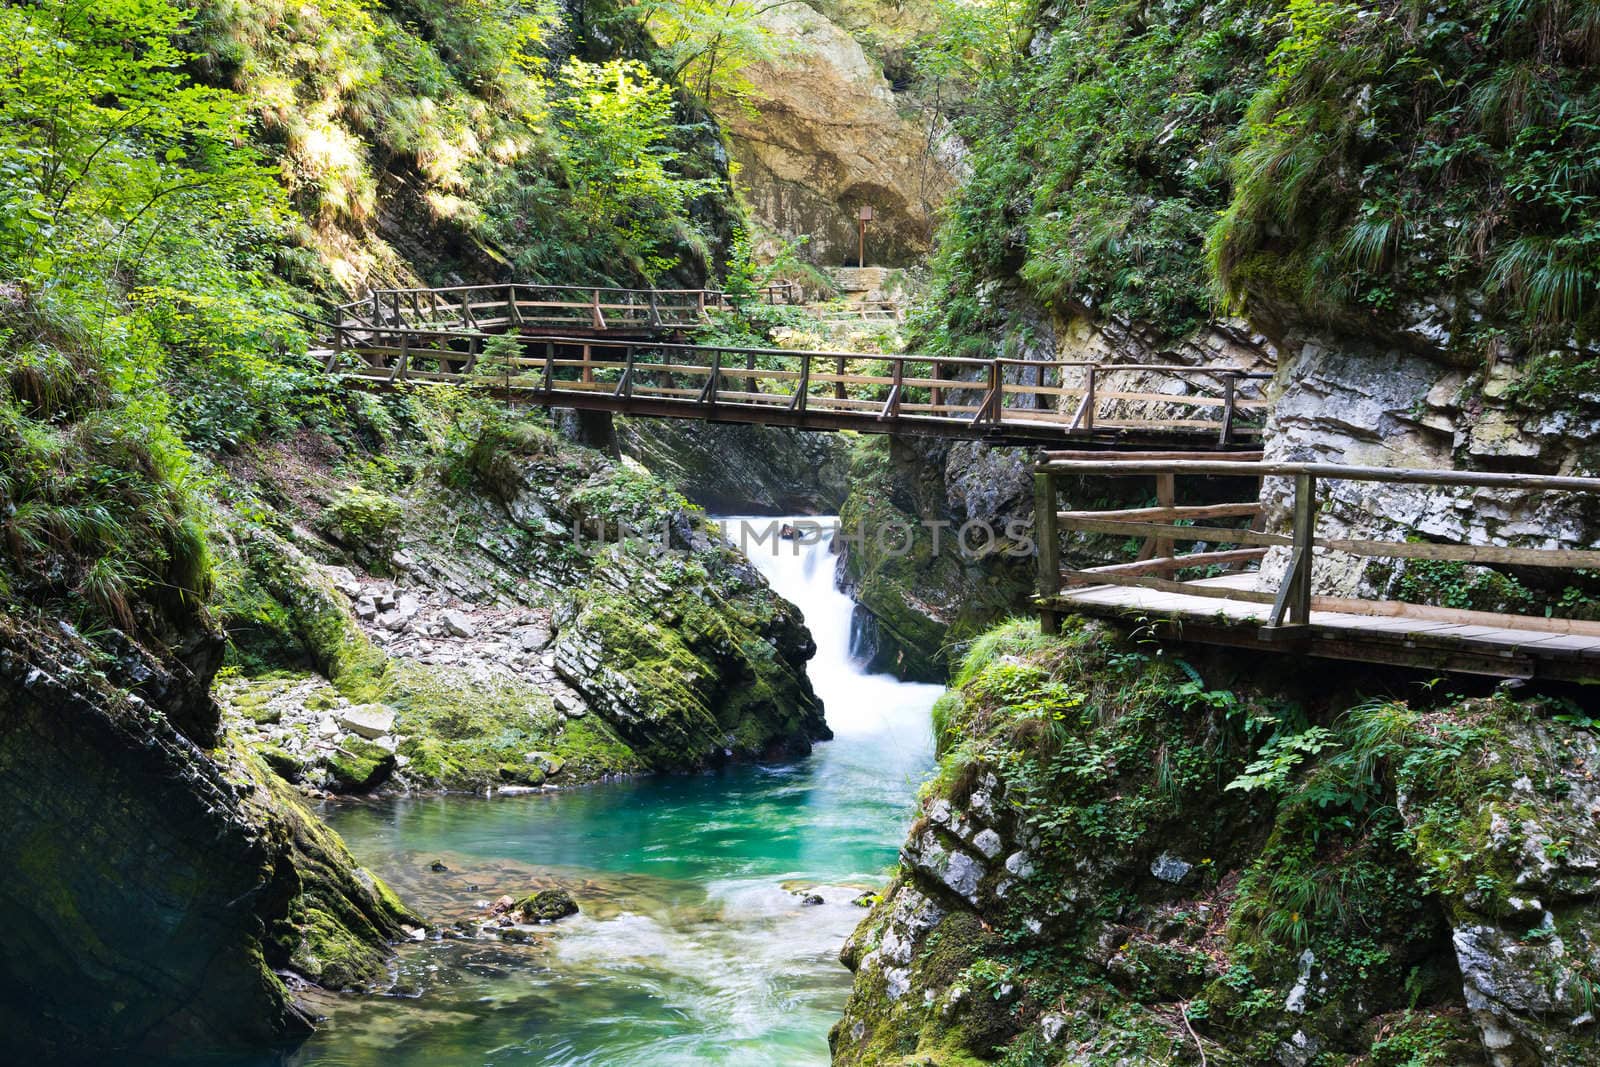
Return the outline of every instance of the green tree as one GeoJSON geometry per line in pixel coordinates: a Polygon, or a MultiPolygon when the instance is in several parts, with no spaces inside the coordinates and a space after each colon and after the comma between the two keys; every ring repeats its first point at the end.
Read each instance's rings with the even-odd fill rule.
{"type": "Polygon", "coordinates": [[[751,87],[742,72],[753,63],[775,61],[794,50],[796,46],[777,35],[765,24],[764,15],[801,0],[770,0],[764,3],[752,3],[747,0],[661,0],[638,5],[638,16],[671,67],[674,79],[688,86],[709,102],[717,95],[743,103],[751,87]]]}
{"type": "Polygon", "coordinates": [[[180,219],[194,237],[245,218],[275,224],[282,197],[271,173],[262,167],[246,136],[248,117],[237,93],[194,84],[183,68],[193,58],[173,43],[187,30],[190,14],[166,0],[40,0],[0,7],[0,149],[0,269],[31,280],[73,277],[86,268],[112,276],[146,251],[160,230],[180,219]]]}
{"type": "Polygon", "coordinates": [[[690,202],[719,188],[714,180],[685,178],[673,168],[680,155],[670,141],[675,128],[673,90],[636,62],[621,59],[594,65],[573,57],[559,74],[566,95],[555,108],[565,171],[573,193],[573,208],[592,234],[616,233],[623,254],[638,261],[645,276],[653,278],[677,264],[669,251],[676,242],[697,239],[686,221],[690,202]]]}

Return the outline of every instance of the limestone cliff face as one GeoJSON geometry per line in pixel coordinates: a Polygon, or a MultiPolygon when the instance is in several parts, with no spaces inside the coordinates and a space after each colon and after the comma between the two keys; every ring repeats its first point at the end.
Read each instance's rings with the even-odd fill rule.
{"type": "MultiPolygon", "coordinates": [[[[1555,474],[1593,474],[1600,466],[1594,442],[1600,429],[1600,400],[1581,375],[1553,371],[1550,362],[1495,353],[1489,359],[1465,361],[1447,351],[1448,333],[1421,311],[1413,322],[1391,341],[1302,326],[1284,330],[1266,446],[1268,459],[1422,468],[1451,468],[1555,474]]],[[[1600,506],[1574,495],[1327,481],[1320,490],[1319,534],[1379,539],[1419,538],[1446,543],[1486,543],[1569,548],[1590,548],[1600,527],[1600,506]]],[[[1388,598],[1403,589],[1428,592],[1428,566],[1319,553],[1314,578],[1317,592],[1388,598]]],[[[1540,586],[1567,578],[1555,573],[1517,575],[1526,588],[1506,585],[1481,568],[1466,568],[1457,580],[1473,590],[1471,606],[1494,610],[1526,610],[1561,588],[1540,586]]],[[[1263,487],[1271,522],[1287,527],[1293,487],[1275,478],[1263,487]]],[[[1264,565],[1268,575],[1280,573],[1287,560],[1275,552],[1264,565]]]]}
{"type": "MultiPolygon", "coordinates": [[[[1260,394],[1267,401],[1263,437],[1267,459],[1356,465],[1590,475],[1600,468],[1600,394],[1582,348],[1536,356],[1498,349],[1483,359],[1452,352],[1448,321],[1438,307],[1414,309],[1402,322],[1363,332],[1307,321],[1290,308],[1255,319],[1215,319],[1178,338],[1165,338],[1142,324],[1080,311],[1051,315],[1012,290],[997,287],[989,298],[1009,322],[994,349],[1029,359],[1090,360],[1111,364],[1174,363],[1274,373],[1260,394]]],[[[1398,485],[1325,480],[1319,487],[1319,533],[1331,537],[1575,548],[1590,548],[1600,527],[1600,505],[1579,495],[1398,485]]],[[[1569,573],[1529,569],[1504,573],[1477,567],[1360,558],[1319,550],[1313,574],[1317,593],[1447,603],[1459,607],[1538,614],[1563,597],[1582,612],[1592,592],[1569,573]]],[[[1216,393],[1215,382],[1128,371],[1101,375],[1101,390],[1216,393]]],[[[1293,488],[1287,479],[1267,479],[1262,488],[1269,529],[1288,532],[1293,488]]],[[[1114,402],[1101,406],[1102,414],[1185,417],[1181,408],[1114,402]]],[[[1276,583],[1287,563],[1287,552],[1274,549],[1263,565],[1263,583],[1276,583]]]]}
{"type": "Polygon", "coordinates": [[[954,148],[911,109],[905,109],[881,71],[853,37],[810,7],[796,3],[772,7],[761,18],[768,30],[793,46],[793,52],[778,61],[753,65],[743,72],[753,87],[750,110],[728,101],[717,105],[717,118],[728,134],[741,185],[757,219],[766,229],[785,237],[809,236],[808,254],[822,264],[854,262],[857,257],[857,211],[870,204],[877,214],[868,231],[867,261],[887,265],[908,265],[931,248],[932,213],[954,184],[954,148]]]}
{"type": "Polygon", "coordinates": [[[925,681],[941,681],[947,676],[949,646],[968,639],[1021,606],[1033,585],[1033,566],[1023,544],[1032,513],[1031,462],[1025,450],[933,439],[876,437],[859,440],[852,458],[850,492],[841,511],[841,528],[853,537],[840,540],[840,583],[858,603],[855,649],[871,669],[925,681]]]}

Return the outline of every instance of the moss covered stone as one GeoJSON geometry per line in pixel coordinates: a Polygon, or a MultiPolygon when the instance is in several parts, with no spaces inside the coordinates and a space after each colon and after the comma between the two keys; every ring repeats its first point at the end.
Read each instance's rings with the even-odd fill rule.
{"type": "Polygon", "coordinates": [[[963,1057],[1008,1063],[1193,1063],[1198,1040],[1212,1064],[1371,1062],[1436,1067],[1488,1064],[1485,1046],[1518,1063],[1576,1067],[1593,1055],[1592,995],[1600,945],[1594,920],[1597,792],[1591,770],[1600,753],[1588,714],[1543,700],[1425,694],[1419,704],[1373,699],[1308,676],[1293,657],[1264,661],[1221,652],[1157,647],[1103,624],[1067,619],[1060,637],[1041,636],[1034,621],[1010,623],[974,641],[936,718],[940,763],[902,853],[902,868],[842,953],[858,978],[833,1042],[836,1064],[958,1063],[963,1057]]]}
{"type": "Polygon", "coordinates": [[[517,902],[514,910],[520,912],[526,922],[552,922],[579,913],[579,906],[570,893],[562,888],[542,890],[517,902]]]}
{"type": "Polygon", "coordinates": [[[131,698],[130,676],[162,668],[147,652],[84,671],[101,653],[56,628],[28,634],[0,621],[0,804],[17,815],[0,826],[0,848],[11,864],[0,895],[0,915],[12,931],[0,952],[0,1051],[9,1062],[42,1053],[84,1055],[257,1048],[296,1039],[309,1031],[309,1019],[278,974],[294,970],[314,981],[366,986],[377,982],[386,970],[389,945],[414,920],[378,881],[356,867],[340,841],[307,810],[289,785],[227,736],[206,752],[175,730],[166,704],[131,698]]]}
{"type": "Polygon", "coordinates": [[[348,735],[328,759],[328,766],[334,788],[342,792],[367,792],[382,784],[395,769],[394,753],[372,742],[348,735]]]}

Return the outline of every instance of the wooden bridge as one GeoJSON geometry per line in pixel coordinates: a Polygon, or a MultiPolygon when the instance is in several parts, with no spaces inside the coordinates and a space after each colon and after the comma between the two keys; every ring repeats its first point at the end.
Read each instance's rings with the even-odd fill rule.
{"type": "Polygon", "coordinates": [[[655,337],[663,331],[694,329],[710,324],[710,312],[735,310],[750,303],[793,304],[799,299],[796,286],[770,285],[745,295],[710,289],[633,289],[593,286],[552,286],[515,283],[437,288],[375,289],[366,298],[338,306],[338,333],[346,335],[394,329],[440,332],[441,336],[479,332],[530,332],[564,336],[601,335],[655,337]]]}
{"type": "Polygon", "coordinates": [[[1600,622],[1496,613],[1313,594],[1313,572],[1318,553],[1341,553],[1360,558],[1433,560],[1527,568],[1600,568],[1600,550],[1329,538],[1316,534],[1318,483],[1332,480],[1516,491],[1525,494],[1578,493],[1600,497],[1600,478],[1263,462],[1259,453],[1221,457],[1198,454],[1106,454],[1060,451],[1045,453],[1035,473],[1040,579],[1038,604],[1046,631],[1055,630],[1065,612],[1139,620],[1157,635],[1184,641],[1307,654],[1320,657],[1497,676],[1600,682],[1600,622]],[[1115,510],[1058,510],[1060,479],[1084,475],[1154,478],[1156,507],[1115,510]],[[1061,569],[1058,534],[1062,529],[1125,536],[1142,541],[1137,560],[1086,569],[1061,569]],[[1247,500],[1181,506],[1175,498],[1178,477],[1244,480],[1247,500]],[[1261,479],[1293,479],[1293,507],[1290,533],[1262,530],[1261,479]],[[1271,581],[1259,566],[1272,551],[1282,553],[1282,575],[1271,581]],[[1179,544],[1199,545],[1180,554],[1179,544]]]}
{"type": "Polygon", "coordinates": [[[778,287],[741,299],[711,290],[665,291],[508,285],[446,289],[386,290],[342,307],[324,355],[327,369],[370,389],[440,382],[477,387],[506,398],[552,407],[812,429],[968,437],[1006,443],[1082,442],[1086,448],[1179,447],[1229,451],[1258,441],[1267,403],[1261,388],[1270,375],[1236,368],[825,352],[700,344],[674,339],[708,323],[711,311],[736,307],[742,299],[781,303],[793,295],[778,287]]]}

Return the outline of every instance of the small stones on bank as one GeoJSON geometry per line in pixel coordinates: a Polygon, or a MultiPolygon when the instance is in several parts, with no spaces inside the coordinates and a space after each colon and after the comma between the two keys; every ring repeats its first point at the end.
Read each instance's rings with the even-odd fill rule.
{"type": "Polygon", "coordinates": [[[351,600],[353,612],[369,637],[388,655],[414,658],[418,663],[459,668],[481,678],[510,675],[534,685],[552,697],[560,715],[573,720],[588,714],[587,702],[556,672],[552,644],[556,627],[549,611],[506,603],[503,599],[479,604],[461,598],[472,590],[455,590],[448,584],[437,588],[427,581],[404,589],[386,581],[362,580],[345,567],[324,567],[335,587],[351,600]]]}

